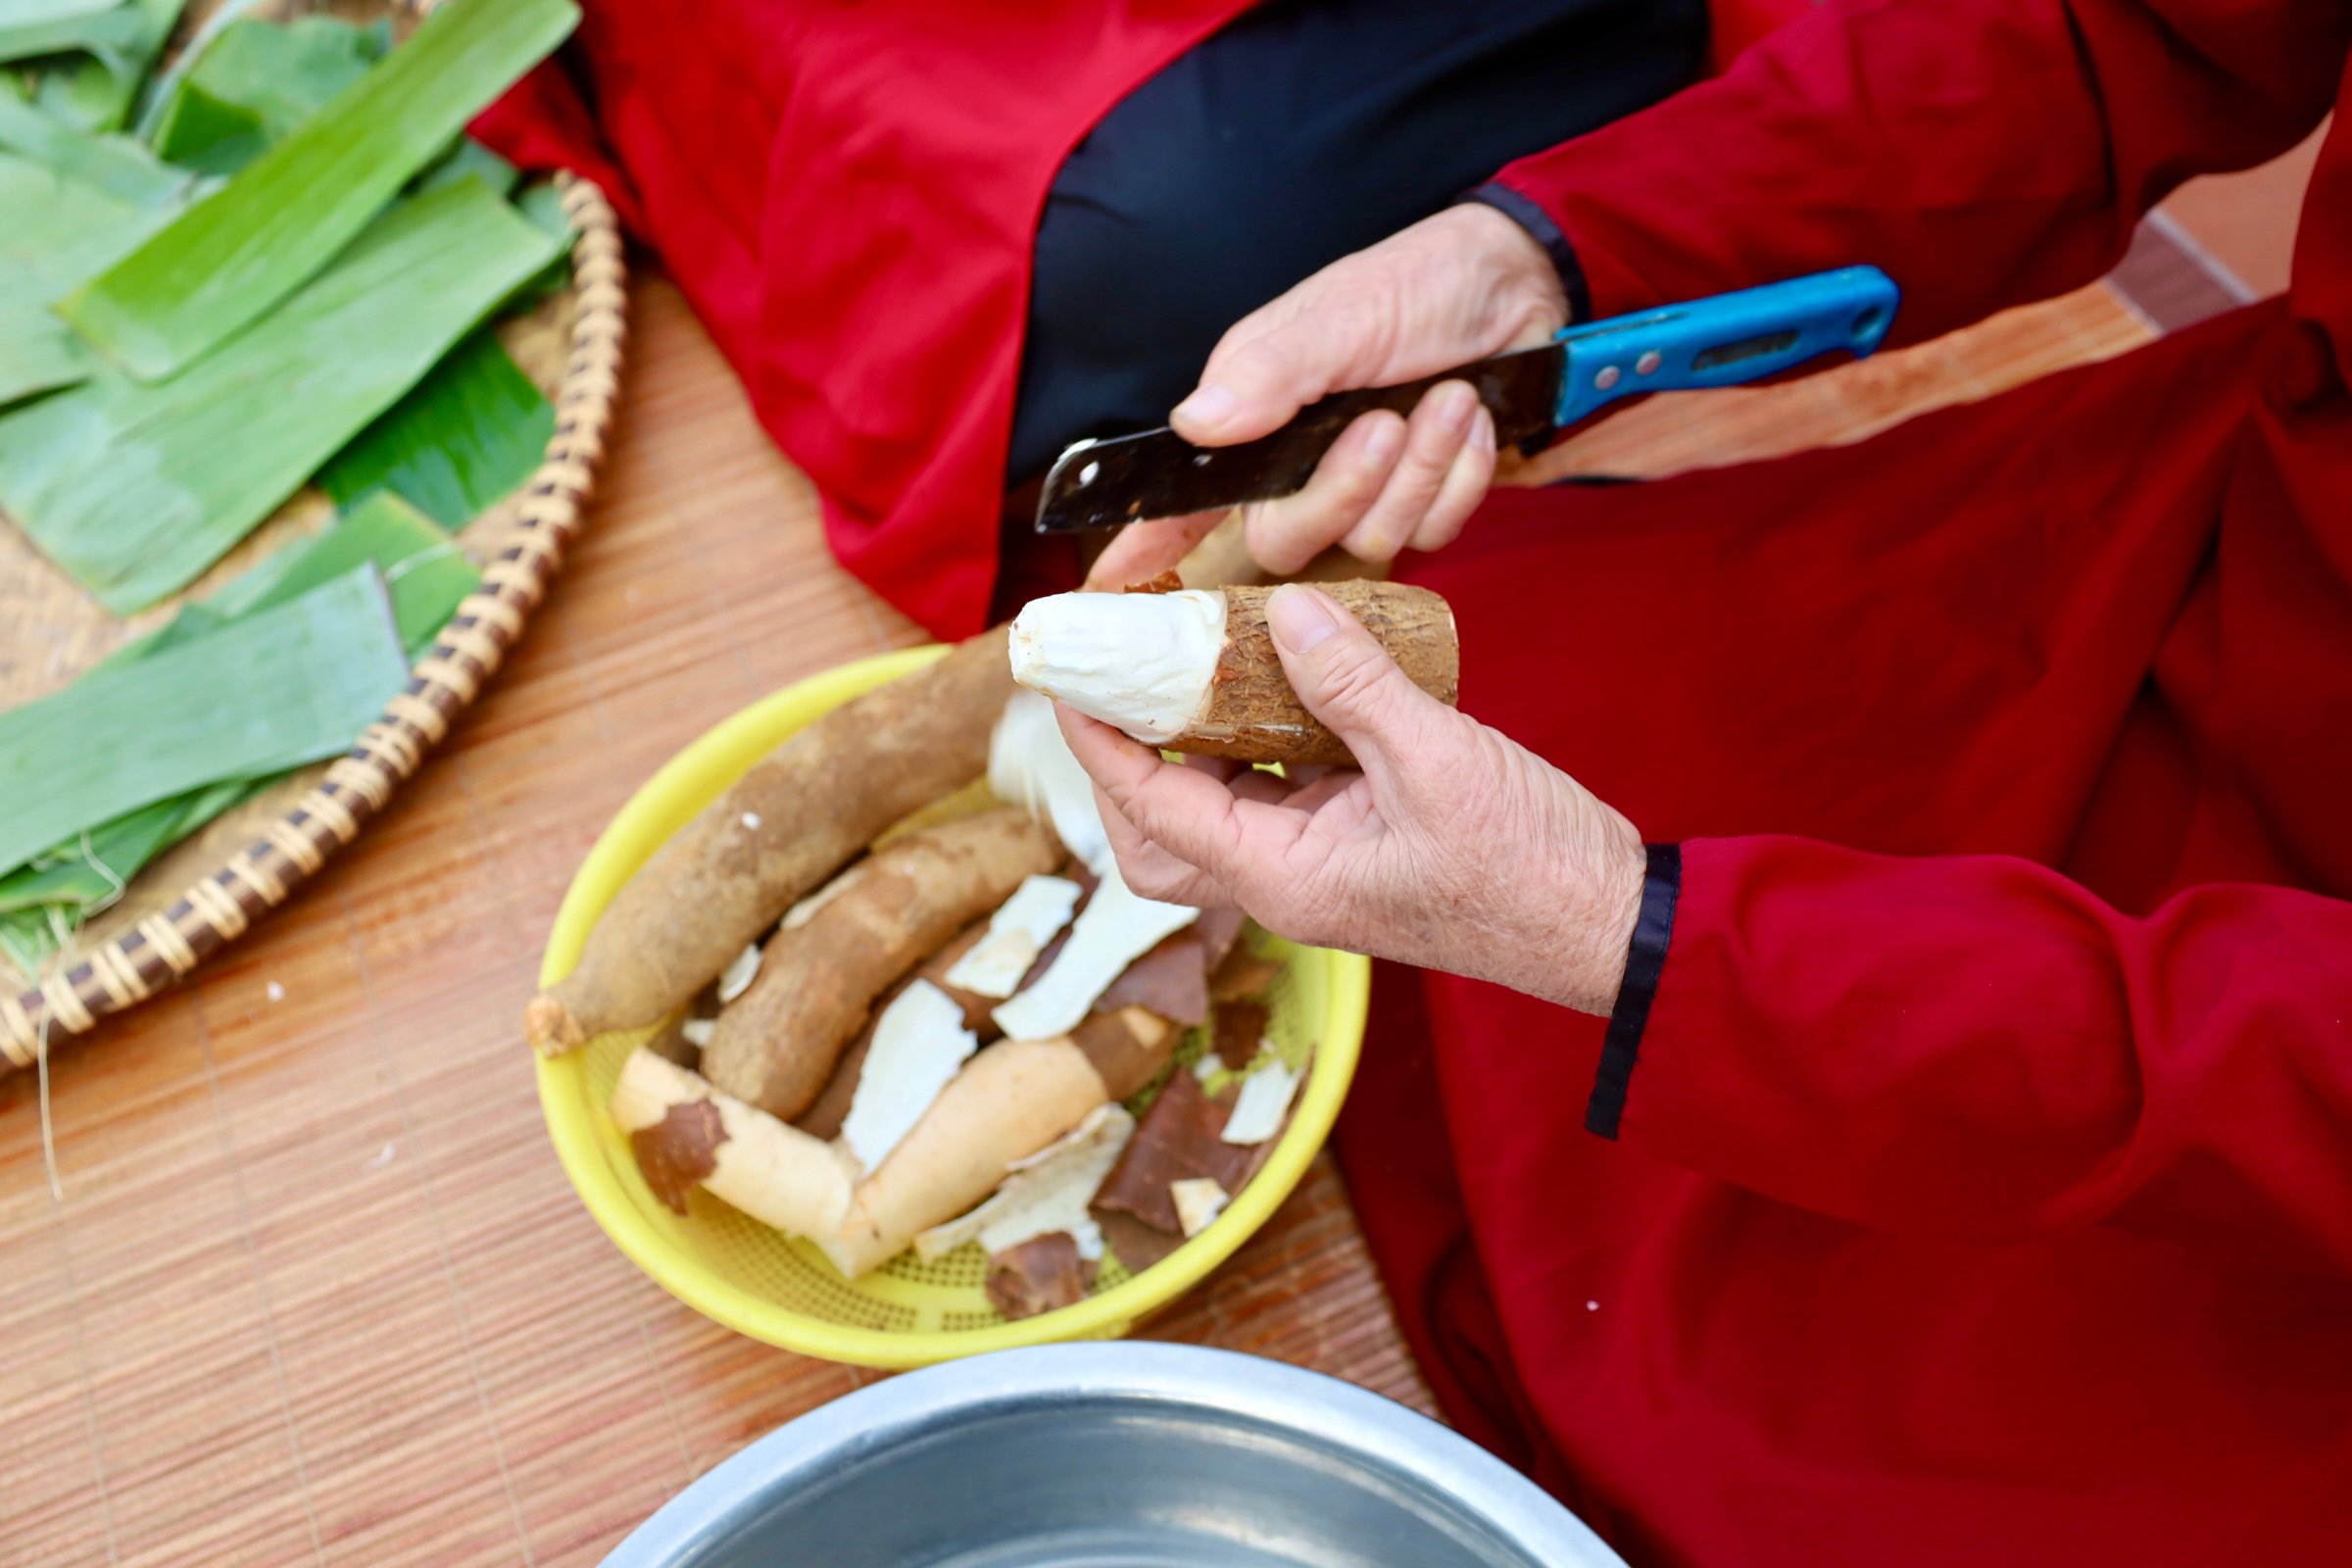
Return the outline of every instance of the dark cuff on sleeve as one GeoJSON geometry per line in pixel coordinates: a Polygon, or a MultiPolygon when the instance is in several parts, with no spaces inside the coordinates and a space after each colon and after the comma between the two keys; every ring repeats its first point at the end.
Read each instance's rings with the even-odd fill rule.
{"type": "Polygon", "coordinates": [[[1538,203],[1498,181],[1490,181],[1464,194],[1463,200],[1488,205],[1516,221],[1544,246],[1553,263],[1563,286],[1572,323],[1589,322],[1592,314],[1590,290],[1580,260],[1561,228],[1538,203]]]}
{"type": "Polygon", "coordinates": [[[1680,844],[1647,845],[1647,867],[1622,986],[1606,1029],[1595,1085],[1588,1105],[1586,1127],[1592,1133],[1613,1140],[1617,1135],[1630,1082],[1670,944],[1682,871],[1682,856],[1680,844]]]}

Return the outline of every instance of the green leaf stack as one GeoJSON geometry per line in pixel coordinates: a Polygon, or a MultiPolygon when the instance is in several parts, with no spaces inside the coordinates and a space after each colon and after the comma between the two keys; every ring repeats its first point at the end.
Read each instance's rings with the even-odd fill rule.
{"type": "Polygon", "coordinates": [[[101,352],[143,381],[168,377],[284,299],[356,236],[393,195],[455,138],[474,113],[568,33],[578,17],[570,0],[451,0],[373,70],[247,166],[227,186],[64,301],[59,310],[101,352]]]}
{"type": "Polygon", "coordinates": [[[262,612],[174,648],[171,657],[139,659],[95,671],[66,690],[0,713],[0,796],[11,804],[0,823],[0,864],[18,865],[87,826],[209,784],[266,775],[345,751],[408,676],[381,578],[371,567],[360,567],[285,605],[262,612]]]}
{"type": "Polygon", "coordinates": [[[167,382],[145,386],[112,370],[0,417],[0,503],[44,552],[119,614],[141,609],[191,581],[306,480],[359,429],[423,377],[446,350],[554,256],[554,240],[471,179],[405,201],[376,223],[336,265],[249,330],[167,382]]]}

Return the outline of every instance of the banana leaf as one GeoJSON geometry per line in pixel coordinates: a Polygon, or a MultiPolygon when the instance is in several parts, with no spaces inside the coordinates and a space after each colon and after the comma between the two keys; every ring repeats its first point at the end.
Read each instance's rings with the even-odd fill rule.
{"type": "Polygon", "coordinates": [[[169,656],[134,660],[95,671],[63,691],[0,713],[0,798],[9,804],[0,820],[0,864],[16,865],[115,817],[215,783],[258,777],[336,755],[347,747],[409,677],[382,580],[372,565],[362,566],[282,606],[260,612],[173,649],[169,656]]]}
{"type": "Polygon", "coordinates": [[[151,141],[157,156],[185,167],[217,174],[231,174],[363,75],[388,45],[388,30],[363,27],[329,17],[309,17],[281,26],[255,20],[242,21],[221,31],[166,102],[151,141]]]}
{"type": "Polygon", "coordinates": [[[135,205],[150,206],[191,199],[201,176],[164,164],[139,142],[125,135],[90,133],[72,127],[15,96],[0,91],[0,149],[45,166],[60,174],[135,205]]]}
{"type": "Polygon", "coordinates": [[[116,10],[132,21],[111,24],[108,38],[79,47],[83,52],[54,58],[39,79],[35,100],[42,109],[76,128],[92,132],[116,130],[123,123],[148,70],[171,34],[186,0],[130,0],[116,10]]]}
{"type": "Polygon", "coordinates": [[[494,333],[484,328],[466,338],[410,393],[338,454],[317,476],[319,486],[342,507],[385,490],[399,496],[446,527],[460,528],[521,484],[533,471],[554,429],[554,410],[533,382],[516,367],[494,333]]]}
{"type": "Polygon", "coordinates": [[[266,318],[166,383],[143,386],[113,370],[0,416],[0,505],[48,557],[118,613],[128,613],[185,585],[237,541],[357,433],[417,382],[455,342],[549,262],[556,242],[472,179],[405,201],[384,217],[328,270],[266,318]]]}
{"type": "Polygon", "coordinates": [[[0,261],[0,408],[36,393],[84,381],[95,369],[95,358],[43,304],[22,270],[10,263],[0,261]]]}
{"type": "Polygon", "coordinates": [[[368,497],[322,534],[280,550],[193,608],[234,621],[296,598],[364,564],[375,565],[387,583],[397,630],[405,653],[412,661],[426,651],[461,602],[480,584],[480,574],[448,532],[397,496],[379,493],[368,497]]]}
{"type": "Polygon", "coordinates": [[[171,204],[140,205],[22,155],[0,150],[0,256],[27,270],[34,287],[60,293],[103,269],[172,221],[175,214],[171,204]]]}
{"type": "Polygon", "coordinates": [[[0,880],[0,914],[14,913],[50,904],[70,906],[65,911],[68,930],[113,895],[158,854],[251,794],[258,786],[239,778],[211,785],[143,807],[83,832],[0,880]]]}
{"type": "MultiPolygon", "coordinates": [[[[410,663],[422,655],[480,577],[448,533],[392,496],[374,496],[318,537],[281,549],[203,602],[184,607],[166,627],[116,652],[100,669],[161,655],[217,631],[221,625],[293,601],[363,565],[372,565],[387,582],[397,634],[410,663]]],[[[0,950],[27,973],[89,915],[106,906],[156,856],[277,780],[276,776],[213,784],[122,814],[56,846],[0,878],[0,950]]]]}
{"type": "Polygon", "coordinates": [[[515,208],[557,241],[561,249],[543,270],[518,290],[509,308],[517,311],[528,310],[563,292],[571,283],[570,254],[578,237],[563,208],[560,192],[552,180],[541,180],[525,185],[513,195],[515,208]]]}
{"type": "Polygon", "coordinates": [[[125,0],[0,0],[0,35],[25,26],[88,17],[120,9],[125,0]]]}
{"type": "Polygon", "coordinates": [[[469,119],[568,33],[578,15],[570,0],[451,0],[360,80],[270,147],[220,191],[63,301],[59,310],[102,354],[145,382],[170,376],[270,310],[318,272],[428,161],[445,149],[469,119]]]}
{"type": "Polygon", "coordinates": [[[416,190],[430,190],[471,175],[502,196],[512,194],[520,176],[516,167],[471,137],[462,137],[451,150],[427,168],[416,181],[416,190]]]}
{"type": "Polygon", "coordinates": [[[145,20],[138,8],[126,0],[19,0],[0,13],[0,61],[13,61],[76,52],[116,51],[136,44],[145,29],[145,20]]]}
{"type": "Polygon", "coordinates": [[[151,140],[164,108],[177,85],[208,49],[217,36],[262,5],[262,0],[224,0],[211,8],[170,60],[144,82],[134,99],[135,112],[129,116],[127,129],[143,142],[151,140]]]}
{"type": "Polygon", "coordinates": [[[0,152],[0,406],[43,390],[86,380],[101,363],[47,305],[78,282],[106,267],[171,220],[175,208],[169,203],[142,206],[16,153],[0,152]]]}

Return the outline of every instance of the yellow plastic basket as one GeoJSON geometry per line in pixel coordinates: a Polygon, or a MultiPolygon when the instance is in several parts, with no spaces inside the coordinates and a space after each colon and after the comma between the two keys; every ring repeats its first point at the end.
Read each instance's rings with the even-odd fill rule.
{"type": "MultiPolygon", "coordinates": [[[[1336,1119],[1358,1056],[1368,1004],[1369,964],[1359,956],[1272,942],[1263,950],[1284,964],[1269,998],[1271,1042],[1288,1053],[1312,1048],[1313,1066],[1289,1126],[1259,1174],[1207,1230],[1139,1276],[1107,1264],[1089,1298],[1071,1307],[1011,1324],[984,1297],[985,1260],[976,1244],[928,1264],[905,1255],[858,1282],[845,1282],[808,1243],[787,1239],[698,1191],[687,1215],[678,1217],[651,1195],[606,1106],[624,1058],[651,1031],[601,1035],[583,1050],[537,1064],[540,1099],[561,1162],[590,1211],[622,1251],[679,1299],[724,1325],[776,1347],[836,1361],[896,1369],[1052,1341],[1118,1337],[1202,1280],[1268,1219],[1305,1172],[1336,1119]]],[[[540,983],[551,986],[574,967],[588,932],[612,897],[660,845],[778,743],[842,702],[929,663],[946,650],[932,646],[876,657],[834,668],[770,696],[719,724],[671,760],[623,808],[591,851],[563,903],[544,956],[540,983]]]]}

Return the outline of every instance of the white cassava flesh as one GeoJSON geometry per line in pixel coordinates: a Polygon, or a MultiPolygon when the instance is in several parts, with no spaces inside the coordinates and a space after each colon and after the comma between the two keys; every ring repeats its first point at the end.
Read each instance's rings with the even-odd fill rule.
{"type": "Polygon", "coordinates": [[[746,992],[758,975],[761,959],[761,952],[757,943],[749,946],[730,963],[717,982],[716,995],[718,1002],[723,1005],[735,1000],[746,992]]]}
{"type": "Polygon", "coordinates": [[[1254,1147],[1279,1133],[1301,1077],[1281,1061],[1271,1061],[1257,1067],[1243,1080],[1239,1094],[1220,1137],[1225,1144],[1254,1147]]]}
{"type": "Polygon", "coordinates": [[[988,772],[989,789],[1001,800],[1047,821],[1069,854],[1098,877],[1114,861],[1107,835],[1102,827],[1091,781],[1063,739],[1050,699],[1029,691],[1014,691],[992,731],[988,772]]]}
{"type": "Polygon", "coordinates": [[[779,930],[795,930],[805,925],[825,906],[854,887],[867,869],[869,863],[861,859],[790,907],[779,922],[779,930]]]}
{"type": "Polygon", "coordinates": [[[949,985],[976,996],[1002,1000],[1011,996],[1043,951],[1069,921],[1082,891],[1077,883],[1058,877],[1033,874],[992,916],[986,934],[944,976],[949,985]]]}
{"type": "Polygon", "coordinates": [[[1014,1164],[1003,1185],[987,1201],[958,1218],[921,1233],[914,1241],[918,1257],[932,1261],[977,1239],[992,1255],[1038,1236],[1060,1231],[1071,1235],[1082,1258],[1100,1259],[1103,1246],[1101,1230],[1088,1209],[1092,1200],[1133,1135],[1135,1120],[1122,1106],[1110,1102],[1097,1107],[1069,1134],[1037,1154],[1014,1164]]]}
{"type": "Polygon", "coordinates": [[[1214,1178],[1201,1177],[1171,1181],[1168,1190],[1186,1239],[1197,1236],[1216,1219],[1230,1201],[1230,1196],[1214,1178]]]}
{"type": "Polygon", "coordinates": [[[1222,591],[1183,591],[1161,594],[1066,593],[1030,601],[1012,622],[1008,643],[1013,680],[1152,744],[1165,743],[1185,733],[1205,713],[1226,638],[1226,599],[1222,591]]]}
{"type": "Polygon", "coordinates": [[[841,1137],[862,1171],[877,1169],[977,1049],[977,1034],[964,1027],[963,1007],[931,983],[918,979],[905,989],[880,1016],[841,1137]]]}
{"type": "Polygon", "coordinates": [[[1198,908],[1143,899],[1124,885],[1113,862],[1072,926],[1068,941],[1048,970],[1025,990],[992,1011],[993,1019],[1013,1040],[1040,1040],[1067,1034],[1085,1019],[1099,998],[1138,956],[1200,917],[1198,908]]]}

